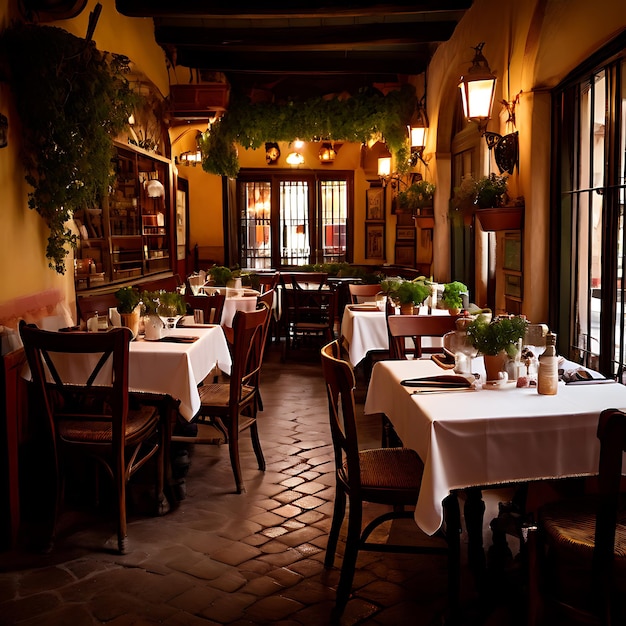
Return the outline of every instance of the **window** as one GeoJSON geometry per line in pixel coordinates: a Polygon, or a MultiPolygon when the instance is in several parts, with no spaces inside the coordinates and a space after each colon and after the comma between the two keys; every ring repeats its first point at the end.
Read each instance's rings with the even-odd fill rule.
{"type": "Polygon", "coordinates": [[[559,258],[559,272],[551,277],[551,292],[561,294],[555,310],[555,321],[562,335],[568,338],[569,357],[599,370],[608,376],[623,378],[626,361],[624,298],[626,294],[624,275],[626,249],[624,219],[626,125],[626,36],[622,35],[594,57],[554,93],[554,123],[559,151],[555,160],[556,196],[554,204],[557,208],[552,217],[553,243],[564,251],[559,258]]]}
{"type": "Polygon", "coordinates": [[[294,175],[290,172],[249,172],[241,171],[238,179],[240,255],[240,266],[259,269],[346,261],[351,259],[349,228],[353,207],[353,172],[342,172],[294,175]]]}

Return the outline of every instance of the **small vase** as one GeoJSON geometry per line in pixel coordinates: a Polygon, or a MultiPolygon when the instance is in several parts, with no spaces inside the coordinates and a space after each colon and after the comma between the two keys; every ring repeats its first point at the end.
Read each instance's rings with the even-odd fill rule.
{"type": "Polygon", "coordinates": [[[460,314],[461,310],[461,309],[457,307],[458,308],[449,308],[448,310],[450,315],[454,316],[458,316],[460,314]]]}
{"type": "Polygon", "coordinates": [[[132,313],[120,313],[122,327],[123,326],[128,327],[131,331],[133,335],[133,339],[137,337],[139,330],[140,312],[137,307],[132,313]]]}
{"type": "Polygon", "coordinates": [[[144,316],[144,323],[145,331],[144,338],[149,341],[157,341],[161,339],[163,335],[163,323],[159,317],[154,315],[144,316]]]}
{"type": "Polygon", "coordinates": [[[484,355],[484,365],[486,373],[486,381],[497,381],[501,379],[501,373],[506,371],[509,358],[505,351],[501,351],[495,355],[484,355]]]}
{"type": "Polygon", "coordinates": [[[400,313],[403,315],[413,315],[414,313],[414,304],[412,303],[404,303],[400,305],[400,313]]]}

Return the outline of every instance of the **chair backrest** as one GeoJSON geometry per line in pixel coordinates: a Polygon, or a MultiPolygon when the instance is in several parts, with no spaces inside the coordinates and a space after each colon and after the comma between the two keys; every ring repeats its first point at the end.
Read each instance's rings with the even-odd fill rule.
{"type": "Polygon", "coordinates": [[[204,319],[204,324],[220,324],[225,300],[225,294],[217,294],[201,296],[201,295],[196,296],[185,292],[184,299],[192,310],[199,309],[203,311],[204,319]]]}
{"type": "Polygon", "coordinates": [[[356,413],[354,397],[354,390],[356,383],[353,368],[347,360],[342,359],[342,347],[341,340],[334,340],[321,349],[322,369],[327,391],[331,433],[333,444],[335,460],[335,467],[339,477],[354,490],[360,488],[360,473],[358,437],[356,423],[356,413]]]}
{"type": "Polygon", "coordinates": [[[230,408],[236,407],[241,397],[241,386],[246,385],[258,387],[259,378],[264,351],[264,337],[265,327],[270,311],[264,306],[260,309],[249,312],[238,310],[235,314],[233,321],[233,339],[230,393],[230,408]]]}
{"type": "MultiPolygon", "coordinates": [[[[598,482],[599,496],[598,508],[596,515],[595,544],[593,556],[593,580],[598,593],[607,596],[613,590],[613,568],[616,530],[622,481],[623,454],[626,450],[626,413],[617,409],[607,409],[601,413],[598,424],[597,435],[600,441],[600,453],[598,482]]],[[[607,607],[611,598],[606,598],[607,607]]]]}
{"type": "Polygon", "coordinates": [[[104,333],[70,332],[50,332],[42,330],[33,325],[22,323],[19,328],[35,389],[45,411],[53,437],[59,420],[70,420],[74,422],[109,422],[111,426],[113,449],[123,456],[124,436],[128,411],[128,377],[129,345],[132,335],[128,328],[116,328],[104,333]]]}
{"type": "Polygon", "coordinates": [[[171,292],[176,291],[177,288],[183,284],[183,282],[178,274],[172,274],[174,275],[159,278],[139,283],[134,286],[140,291],[166,291],[171,292]]]}
{"type": "Polygon", "coordinates": [[[252,287],[259,290],[261,293],[265,293],[267,291],[275,289],[278,284],[280,277],[278,271],[273,273],[264,273],[254,274],[252,280],[252,287]]]}
{"type": "Polygon", "coordinates": [[[350,283],[348,286],[352,304],[357,304],[366,301],[373,301],[375,297],[381,290],[379,284],[358,284],[350,283]]]}
{"type": "Polygon", "coordinates": [[[81,319],[85,322],[96,314],[108,316],[109,308],[116,308],[119,303],[113,292],[105,294],[85,296],[81,296],[77,298],[77,306],[79,319],[81,319]]]}
{"type": "Polygon", "coordinates": [[[336,318],[336,292],[329,289],[311,290],[292,289],[283,291],[284,304],[283,311],[288,326],[299,326],[309,324],[321,324],[327,326],[334,336],[334,326],[336,318]]]}
{"type": "Polygon", "coordinates": [[[291,285],[292,288],[296,289],[311,290],[322,289],[326,284],[328,276],[328,273],[320,272],[290,272],[288,273],[281,273],[281,280],[285,286],[291,285]]]}
{"type": "MultiPolygon", "coordinates": [[[[407,359],[406,339],[413,340],[415,358],[421,357],[424,352],[430,353],[441,351],[441,348],[422,348],[421,337],[442,337],[445,333],[456,330],[456,320],[459,316],[445,315],[387,315],[387,321],[390,343],[390,358],[395,359],[407,359]]],[[[408,353],[413,352],[409,348],[408,353]]]]}

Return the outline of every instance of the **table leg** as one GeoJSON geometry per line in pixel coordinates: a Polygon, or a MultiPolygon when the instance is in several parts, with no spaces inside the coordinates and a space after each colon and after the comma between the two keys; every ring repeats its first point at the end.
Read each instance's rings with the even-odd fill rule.
{"type": "Polygon", "coordinates": [[[480,488],[473,487],[465,489],[466,499],[464,510],[464,514],[468,538],[468,558],[471,569],[477,574],[484,573],[486,563],[483,545],[483,521],[485,509],[485,504],[482,498],[482,492],[480,488]]]}
{"type": "Polygon", "coordinates": [[[460,619],[460,543],[461,527],[460,510],[458,500],[456,493],[451,493],[443,502],[444,518],[445,530],[449,553],[448,564],[448,613],[445,619],[445,624],[451,626],[458,623],[460,619]]]}

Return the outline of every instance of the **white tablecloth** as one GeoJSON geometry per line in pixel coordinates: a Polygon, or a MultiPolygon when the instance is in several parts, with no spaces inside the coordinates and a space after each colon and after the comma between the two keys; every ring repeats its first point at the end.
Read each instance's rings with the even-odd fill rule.
{"type": "Polygon", "coordinates": [[[257,296],[242,296],[240,297],[227,297],[224,302],[224,306],[221,320],[221,324],[227,326],[232,327],[233,320],[236,312],[239,310],[250,312],[256,310],[257,300],[257,296]]]}
{"type": "Polygon", "coordinates": [[[510,482],[597,474],[599,447],[596,432],[600,412],[607,408],[626,409],[626,387],[620,384],[566,385],[560,382],[557,396],[540,396],[534,388],[516,388],[514,383],[507,384],[504,389],[412,395],[412,389],[399,385],[402,379],[446,373],[430,360],[386,361],[377,363],[373,370],[365,405],[365,414],[383,413],[390,419],[404,445],[417,451],[426,466],[415,514],[416,523],[427,533],[432,534],[441,526],[443,513],[442,502],[451,490],[474,486],[486,486],[510,482]]]}
{"type": "Polygon", "coordinates": [[[166,334],[176,336],[199,336],[198,340],[193,343],[173,343],[158,341],[154,342],[141,339],[131,342],[129,361],[129,387],[134,390],[168,394],[180,401],[179,411],[184,418],[191,421],[201,405],[197,386],[216,365],[225,373],[230,373],[231,357],[223,330],[219,325],[205,328],[183,328],[169,329],[166,334]]]}
{"type": "MultiPolygon", "coordinates": [[[[347,342],[350,362],[355,366],[363,360],[369,351],[378,350],[389,350],[387,325],[384,311],[363,311],[353,310],[347,305],[342,319],[341,330],[341,335],[347,342]]],[[[433,346],[436,340],[424,337],[422,346],[433,346]]],[[[447,310],[433,309],[433,315],[449,315],[447,310]]],[[[420,314],[425,314],[427,310],[425,306],[420,308],[420,314]]]]}

